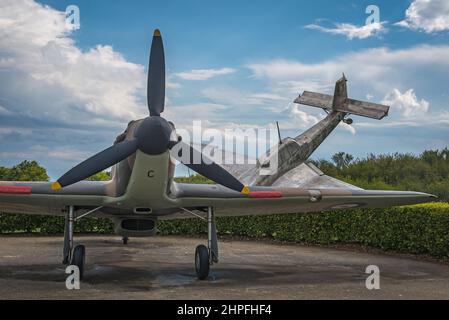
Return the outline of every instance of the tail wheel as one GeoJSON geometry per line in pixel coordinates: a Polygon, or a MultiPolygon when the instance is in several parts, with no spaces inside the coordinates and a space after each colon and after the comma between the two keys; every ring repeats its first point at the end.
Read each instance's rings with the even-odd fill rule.
{"type": "Polygon", "coordinates": [[[195,257],[195,267],[197,276],[199,280],[206,280],[209,275],[210,264],[209,259],[209,251],[206,246],[202,245],[200,245],[196,248],[195,257]]]}

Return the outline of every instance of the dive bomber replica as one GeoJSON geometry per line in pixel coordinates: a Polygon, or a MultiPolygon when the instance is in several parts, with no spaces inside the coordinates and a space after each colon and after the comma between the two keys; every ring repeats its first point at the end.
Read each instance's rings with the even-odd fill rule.
{"type": "Polygon", "coordinates": [[[165,101],[165,61],[163,44],[160,31],[155,29],[150,56],[147,93],[149,117],[131,122],[123,133],[118,136],[113,146],[101,152],[70,170],[55,183],[37,182],[0,182],[0,212],[24,214],[42,214],[61,215],[66,217],[63,251],[63,263],[78,266],[83,276],[85,260],[85,247],[81,245],[74,246],[73,234],[75,221],[89,215],[110,218],[115,222],[116,233],[126,241],[130,237],[151,236],[155,234],[157,221],[161,219],[177,219],[195,216],[207,220],[208,232],[207,246],[201,244],[196,248],[195,265],[198,278],[203,280],[208,277],[210,265],[219,261],[215,216],[257,215],[278,214],[297,212],[316,212],[339,209],[374,208],[414,204],[432,201],[435,197],[425,193],[388,191],[367,191],[327,176],[307,160],[341,121],[352,125],[351,114],[380,120],[388,115],[389,107],[381,105],[349,99],[347,95],[346,78],[342,78],[337,82],[334,96],[305,92],[294,103],[321,108],[326,111],[327,117],[298,137],[283,139],[276,148],[253,165],[221,165],[214,163],[191,145],[183,142],[172,123],[162,117],[165,101]],[[214,181],[216,185],[197,185],[174,182],[175,160],[179,161],[194,171],[214,181]],[[89,177],[112,166],[112,180],[103,182],[84,181],[89,177]],[[272,175],[261,175],[261,170],[270,166],[271,161],[277,161],[277,170],[272,175]]]}

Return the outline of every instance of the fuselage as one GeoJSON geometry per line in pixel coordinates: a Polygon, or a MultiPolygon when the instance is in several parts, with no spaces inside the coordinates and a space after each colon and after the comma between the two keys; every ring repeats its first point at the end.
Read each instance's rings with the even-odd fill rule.
{"type": "Polygon", "coordinates": [[[325,118],[313,126],[303,133],[294,138],[289,138],[283,139],[281,143],[272,148],[267,154],[260,159],[258,165],[249,170],[244,172],[244,175],[237,177],[245,184],[256,186],[272,186],[279,178],[308,160],[313,153],[324,141],[347,115],[341,112],[333,111],[325,118]],[[266,175],[261,174],[261,169],[270,167],[270,174],[266,175]]]}

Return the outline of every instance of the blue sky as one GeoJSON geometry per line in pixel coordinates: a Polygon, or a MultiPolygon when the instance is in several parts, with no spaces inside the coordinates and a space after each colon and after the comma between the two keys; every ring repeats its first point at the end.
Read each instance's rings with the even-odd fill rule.
{"type": "Polygon", "coordinates": [[[426,149],[446,147],[449,121],[448,99],[449,61],[449,3],[443,0],[349,1],[151,1],[64,1],[0,0],[0,126],[0,165],[11,166],[25,159],[36,159],[46,166],[54,179],[83,159],[109,146],[130,119],[145,116],[145,76],[153,28],[160,28],[164,37],[168,74],[167,108],[166,117],[183,127],[188,127],[192,120],[202,120],[209,127],[221,129],[232,127],[269,127],[279,120],[284,136],[295,136],[323,117],[322,111],[290,103],[304,90],[331,92],[333,83],[345,72],[349,80],[350,95],[354,98],[386,103],[392,105],[391,116],[381,122],[355,117],[353,129],[342,125],[315,153],[314,158],[329,158],[334,152],[343,151],[362,157],[370,153],[412,152],[419,153],[426,149]],[[78,31],[67,32],[64,23],[65,7],[75,4],[81,9],[81,27],[78,31]],[[365,27],[366,6],[376,4],[380,10],[380,23],[373,29],[365,27]]]}

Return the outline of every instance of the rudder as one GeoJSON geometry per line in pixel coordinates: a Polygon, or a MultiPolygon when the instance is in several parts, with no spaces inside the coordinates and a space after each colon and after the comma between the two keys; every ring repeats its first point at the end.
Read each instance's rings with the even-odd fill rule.
{"type": "Polygon", "coordinates": [[[346,102],[348,98],[347,85],[347,80],[344,74],[343,74],[342,78],[339,79],[336,83],[334,96],[333,101],[332,109],[334,110],[338,110],[343,107],[346,102]]]}

